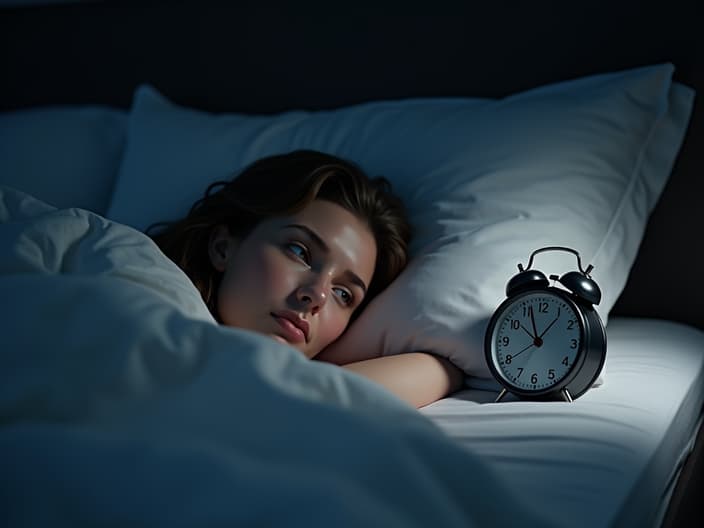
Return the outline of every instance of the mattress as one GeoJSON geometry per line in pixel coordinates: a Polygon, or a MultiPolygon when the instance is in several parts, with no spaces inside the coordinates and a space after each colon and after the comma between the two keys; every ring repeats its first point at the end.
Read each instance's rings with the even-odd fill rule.
{"type": "Polygon", "coordinates": [[[683,324],[651,319],[617,318],[609,321],[607,358],[602,374],[603,384],[590,390],[575,402],[523,402],[514,398],[494,403],[498,391],[491,387],[469,388],[420,410],[456,441],[484,457],[521,496],[562,525],[574,527],[617,526],[660,526],[682,464],[691,450],[701,419],[704,396],[704,332],[683,324]]]}

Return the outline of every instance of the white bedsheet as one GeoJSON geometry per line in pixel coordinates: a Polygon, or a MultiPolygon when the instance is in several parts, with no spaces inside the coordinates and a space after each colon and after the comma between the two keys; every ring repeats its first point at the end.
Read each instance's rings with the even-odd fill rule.
{"type": "Polygon", "coordinates": [[[421,410],[453,438],[487,460],[519,495],[563,527],[643,527],[659,525],[681,464],[689,451],[700,420],[704,396],[704,332],[673,322],[643,319],[613,318],[607,327],[608,347],[602,386],[592,389],[575,402],[538,403],[514,401],[494,402],[498,392],[485,390],[466,390],[421,410]]]}
{"type": "Polygon", "coordinates": [[[17,191],[0,187],[0,525],[5,526],[324,526],[503,526],[520,517],[522,526],[549,527],[544,515],[506,485],[480,457],[449,439],[430,420],[363,378],[332,365],[309,361],[295,350],[253,333],[219,326],[212,319],[189,280],[143,234],[80,209],[56,210],[17,191]]]}

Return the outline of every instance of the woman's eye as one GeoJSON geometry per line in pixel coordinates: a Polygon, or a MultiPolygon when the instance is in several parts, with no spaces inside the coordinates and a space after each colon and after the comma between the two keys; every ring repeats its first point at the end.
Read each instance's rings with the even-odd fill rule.
{"type": "Polygon", "coordinates": [[[353,303],[354,299],[351,293],[345,289],[341,288],[333,288],[336,294],[341,300],[345,305],[350,305],[353,303]]]}
{"type": "Polygon", "coordinates": [[[310,257],[308,249],[303,245],[299,243],[294,242],[286,244],[287,250],[293,254],[296,258],[302,261],[308,265],[310,264],[310,257]]]}

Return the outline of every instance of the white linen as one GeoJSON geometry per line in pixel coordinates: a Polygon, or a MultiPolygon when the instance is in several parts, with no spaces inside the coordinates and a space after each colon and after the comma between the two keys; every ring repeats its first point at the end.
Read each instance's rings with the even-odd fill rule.
{"type": "MultiPolygon", "coordinates": [[[[180,219],[213,181],[230,179],[246,166],[264,156],[310,148],[336,155],[359,164],[368,175],[388,178],[407,209],[414,232],[410,247],[411,263],[392,284],[376,297],[345,333],[323,353],[329,361],[347,360],[356,351],[381,351],[385,356],[422,349],[447,358],[471,376],[491,378],[483,353],[484,335],[490,316],[505,297],[505,285],[534,250],[546,246],[568,246],[578,251],[603,293],[596,309],[604,322],[625,285],[650,214],[667,181],[686,132],[695,96],[692,89],[673,81],[674,65],[664,63],[582,77],[534,88],[500,99],[428,98],[375,101],[318,112],[292,111],[271,115],[215,114],[176,104],[148,84],[137,88],[128,123],[127,143],[107,217],[143,230],[155,222],[180,219]]],[[[541,255],[535,266],[544,273],[561,275],[576,269],[574,256],[556,252],[541,255]]]]}
{"type": "Polygon", "coordinates": [[[678,323],[645,319],[613,318],[607,327],[608,349],[601,387],[592,389],[573,403],[494,402],[498,392],[485,390],[467,390],[426,407],[421,411],[452,437],[488,462],[520,496],[551,517],[557,524],[574,528],[616,526],[620,528],[658,526],[665,511],[673,481],[692,445],[692,440],[699,426],[704,396],[704,332],[678,323]]]}
{"type": "Polygon", "coordinates": [[[253,333],[220,326],[213,321],[189,280],[140,232],[80,209],[57,210],[15,190],[0,187],[0,301],[2,309],[0,366],[0,524],[6,526],[201,526],[217,524],[229,526],[469,526],[506,525],[517,515],[525,526],[547,527],[550,523],[519,496],[514,496],[481,459],[447,438],[432,422],[373,383],[333,365],[310,361],[293,349],[253,333]]]}
{"type": "Polygon", "coordinates": [[[101,105],[80,104],[71,105],[40,106],[0,112],[0,185],[18,187],[42,200],[60,208],[71,207],[80,207],[103,214],[107,209],[123,155],[127,132],[128,112],[120,108],[101,105]]]}

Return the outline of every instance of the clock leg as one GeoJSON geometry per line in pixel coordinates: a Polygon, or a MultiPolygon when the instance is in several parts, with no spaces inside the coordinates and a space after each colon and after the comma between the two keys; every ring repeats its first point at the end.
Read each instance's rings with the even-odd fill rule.
{"type": "Polygon", "coordinates": [[[571,395],[567,389],[566,388],[562,390],[561,393],[565,401],[569,402],[573,402],[573,397],[572,399],[571,395]]]}
{"type": "Polygon", "coordinates": [[[507,393],[508,392],[506,388],[503,388],[499,394],[495,401],[495,403],[498,403],[507,393]]]}

